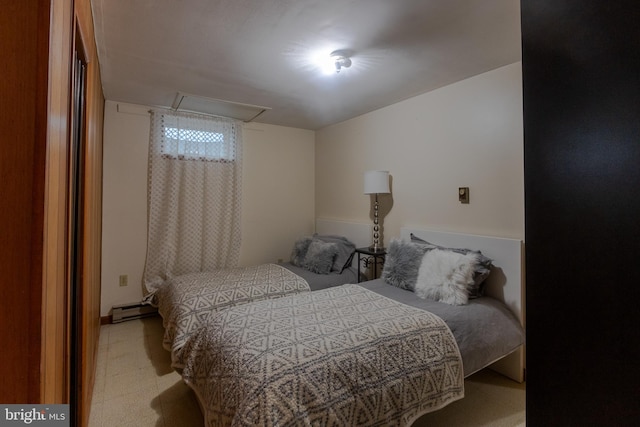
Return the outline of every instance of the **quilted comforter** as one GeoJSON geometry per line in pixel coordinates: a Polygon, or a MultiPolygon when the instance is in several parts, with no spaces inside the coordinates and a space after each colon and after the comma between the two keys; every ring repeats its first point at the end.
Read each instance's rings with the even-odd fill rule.
{"type": "Polygon", "coordinates": [[[175,277],[167,281],[153,296],[152,303],[157,306],[162,317],[165,330],[163,346],[172,353],[172,360],[174,364],[179,362],[182,348],[188,337],[213,318],[218,310],[250,302],[281,297],[285,295],[311,291],[306,280],[285,268],[275,264],[263,264],[254,266],[188,274],[175,277]]]}
{"type": "Polygon", "coordinates": [[[216,313],[207,326],[193,335],[184,348],[183,379],[196,393],[204,410],[205,424],[209,426],[296,426],[300,425],[343,426],[407,426],[422,414],[436,410],[464,396],[463,368],[459,350],[452,334],[444,322],[434,314],[402,304],[357,285],[347,284],[338,287],[235,307],[216,313]]]}

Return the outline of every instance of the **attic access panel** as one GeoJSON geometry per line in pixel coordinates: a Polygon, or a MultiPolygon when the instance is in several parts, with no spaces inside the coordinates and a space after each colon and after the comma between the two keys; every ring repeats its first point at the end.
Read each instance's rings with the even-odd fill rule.
{"type": "Polygon", "coordinates": [[[178,111],[198,113],[235,119],[245,122],[250,122],[266,111],[271,109],[267,107],[245,104],[188,94],[178,92],[171,108],[178,111]]]}

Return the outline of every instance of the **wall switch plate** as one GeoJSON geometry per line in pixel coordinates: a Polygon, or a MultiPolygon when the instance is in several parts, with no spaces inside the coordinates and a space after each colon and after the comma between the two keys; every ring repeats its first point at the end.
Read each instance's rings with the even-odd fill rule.
{"type": "Polygon", "coordinates": [[[119,278],[119,286],[123,287],[128,285],[128,276],[126,275],[120,275],[119,278]]]}
{"type": "Polygon", "coordinates": [[[459,201],[464,204],[468,204],[469,202],[469,187],[459,187],[458,198],[459,196],[459,201]]]}

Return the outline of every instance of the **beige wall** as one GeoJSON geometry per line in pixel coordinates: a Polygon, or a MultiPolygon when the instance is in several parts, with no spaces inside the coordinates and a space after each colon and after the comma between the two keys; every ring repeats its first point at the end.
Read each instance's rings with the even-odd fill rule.
{"type": "Polygon", "coordinates": [[[289,258],[294,241],[301,236],[314,233],[314,188],[315,184],[314,151],[315,135],[313,131],[254,123],[244,127],[244,140],[242,226],[243,239],[240,260],[240,265],[249,265],[289,258]]]}
{"type": "MultiPolygon", "coordinates": [[[[363,222],[371,221],[371,199],[363,194],[363,172],[374,169],[389,170],[392,177],[392,196],[381,196],[385,241],[399,234],[401,226],[410,225],[446,230],[524,239],[524,191],[521,63],[515,63],[315,132],[306,130],[252,123],[244,127],[243,200],[243,235],[240,264],[247,265],[288,258],[293,241],[301,235],[313,233],[315,217],[363,222]],[[457,190],[461,185],[470,187],[471,203],[466,205],[458,203],[457,190]]],[[[146,107],[107,101],[105,108],[103,210],[102,316],[106,316],[113,305],[137,301],[143,296],[141,283],[146,251],[146,200],[149,118],[146,107]],[[128,275],[130,285],[120,288],[117,280],[122,273],[128,275]]]]}
{"type": "MultiPolygon", "coordinates": [[[[246,265],[288,258],[294,240],[301,235],[312,233],[314,220],[314,132],[305,130],[252,123],[244,126],[243,199],[243,233],[240,263],[246,265]]],[[[105,107],[104,142],[102,286],[101,315],[106,317],[113,305],[138,301],[142,298],[142,278],[146,253],[147,217],[147,174],[149,127],[148,107],[107,101],[105,107]],[[125,287],[119,287],[119,275],[127,275],[129,284],[125,287]]]]}
{"type": "Polygon", "coordinates": [[[401,226],[409,225],[437,229],[524,239],[524,189],[521,63],[518,62],[471,78],[321,130],[316,133],[316,217],[363,221],[371,221],[370,197],[363,195],[363,173],[367,170],[389,170],[392,177],[392,196],[381,196],[382,211],[389,211],[384,219],[385,245],[391,237],[399,236],[401,226]],[[459,204],[457,197],[458,187],[470,187],[470,204],[459,204]]]}

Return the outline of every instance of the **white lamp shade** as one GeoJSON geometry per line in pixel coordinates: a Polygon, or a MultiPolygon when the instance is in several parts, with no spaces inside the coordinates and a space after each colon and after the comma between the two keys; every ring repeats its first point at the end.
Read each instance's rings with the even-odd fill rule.
{"type": "Polygon", "coordinates": [[[375,170],[373,171],[366,171],[364,175],[364,194],[375,194],[390,193],[389,182],[389,171],[381,171],[375,170]]]}

